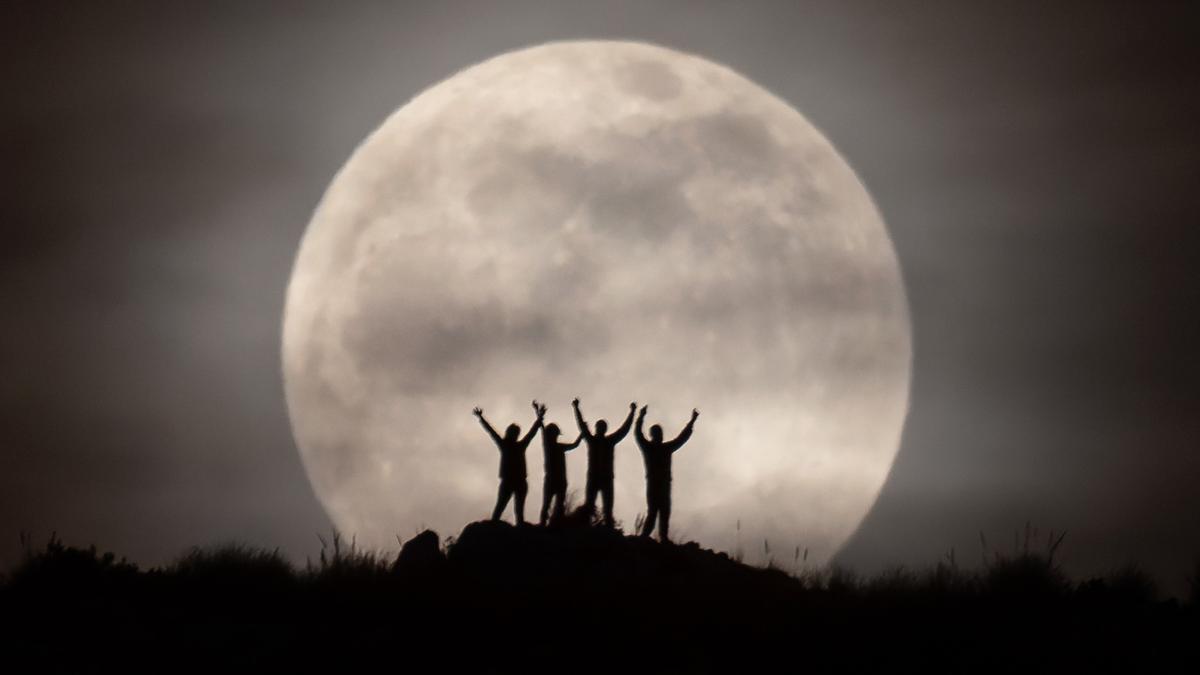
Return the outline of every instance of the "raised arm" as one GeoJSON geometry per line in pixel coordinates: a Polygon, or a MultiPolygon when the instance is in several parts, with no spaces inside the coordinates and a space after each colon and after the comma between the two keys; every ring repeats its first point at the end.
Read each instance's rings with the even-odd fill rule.
{"type": "Polygon", "coordinates": [[[575,449],[580,443],[583,439],[582,432],[573,442],[565,444],[559,444],[561,449],[564,451],[569,451],[575,449]]]}
{"type": "Polygon", "coordinates": [[[497,445],[500,446],[502,442],[502,439],[484,417],[482,409],[477,407],[472,411],[479,420],[481,424],[497,445]]]}
{"type": "Polygon", "coordinates": [[[631,403],[629,412],[621,427],[607,437],[614,443],[617,443],[625,437],[631,428],[637,407],[635,402],[631,403]]]}
{"type": "Polygon", "coordinates": [[[643,406],[640,411],[637,417],[635,429],[635,436],[639,446],[645,446],[648,442],[644,435],[643,427],[644,423],[644,419],[647,414],[648,406],[643,406]]]}
{"type": "Polygon", "coordinates": [[[676,451],[689,440],[693,430],[694,424],[699,414],[694,408],[691,418],[679,435],[674,439],[665,443],[664,446],[671,452],[676,451]]]}
{"type": "Polygon", "coordinates": [[[580,408],[580,402],[579,398],[575,398],[572,402],[575,418],[580,431],[581,436],[585,438],[591,438],[592,434],[583,417],[580,408]]]}
{"type": "Polygon", "coordinates": [[[526,435],[520,442],[522,446],[527,446],[537,432],[542,427],[546,410],[545,405],[539,405],[535,399],[532,406],[537,411],[536,418],[526,435]]]}

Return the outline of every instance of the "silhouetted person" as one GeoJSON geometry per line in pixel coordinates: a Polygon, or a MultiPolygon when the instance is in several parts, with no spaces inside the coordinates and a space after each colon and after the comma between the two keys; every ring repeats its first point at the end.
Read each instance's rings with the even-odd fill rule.
{"type": "Polygon", "coordinates": [[[577,397],[572,402],[577,423],[588,448],[588,461],[585,506],[590,514],[594,512],[597,493],[602,494],[604,502],[603,511],[604,525],[611,527],[613,523],[613,486],[615,445],[621,441],[629,432],[636,409],[636,403],[631,403],[628,415],[621,427],[611,434],[607,434],[607,422],[602,419],[595,423],[595,433],[591,432],[583,418],[579,405],[580,401],[577,397]]]}
{"type": "Polygon", "coordinates": [[[561,432],[557,424],[551,423],[543,427],[542,434],[544,453],[544,465],[545,475],[543,487],[543,498],[539,521],[542,526],[548,521],[551,504],[554,499],[554,520],[559,520],[564,516],[567,479],[565,453],[577,447],[583,438],[581,433],[572,443],[559,443],[561,432]]]}
{"type": "Polygon", "coordinates": [[[515,514],[517,525],[524,524],[524,504],[528,490],[525,451],[533,437],[541,427],[546,409],[534,400],[533,405],[538,414],[529,431],[523,438],[519,438],[520,428],[516,423],[507,426],[505,437],[501,438],[483,416],[482,408],[476,407],[473,411],[496,444],[501,454],[500,468],[499,472],[500,484],[497,500],[492,517],[493,522],[499,520],[510,499],[515,495],[515,514]]]}
{"type": "Polygon", "coordinates": [[[699,414],[697,410],[693,410],[692,417],[677,437],[669,441],[664,441],[661,425],[656,424],[651,427],[649,440],[644,436],[643,425],[648,406],[643,406],[638,416],[635,435],[645,463],[647,506],[647,515],[641,534],[648,537],[652,532],[657,518],[660,541],[669,541],[669,523],[671,508],[672,454],[688,441],[692,433],[695,422],[699,414]]]}

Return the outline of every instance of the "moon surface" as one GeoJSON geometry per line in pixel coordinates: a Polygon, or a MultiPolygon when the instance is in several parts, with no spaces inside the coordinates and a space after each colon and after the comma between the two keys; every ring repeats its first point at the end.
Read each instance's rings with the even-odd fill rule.
{"type": "MultiPolygon", "coordinates": [[[[358,147],[324,194],[303,238],[289,285],[283,329],[283,366],[290,419],[308,476],[336,526],[368,546],[385,547],[427,525],[446,535],[490,514],[497,487],[498,452],[470,412],[478,404],[498,429],[514,420],[525,430],[533,420],[530,399],[543,400],[569,440],[577,433],[568,401],[579,395],[586,418],[620,425],[632,400],[650,405],[647,423],[661,423],[668,438],[680,430],[694,406],[702,413],[691,441],[675,455],[672,534],[720,549],[747,551],[809,549],[809,563],[823,563],[852,534],[876,498],[897,452],[908,401],[912,340],[900,271],[885,225],[862,184],[828,141],[791,106],[727,67],[688,54],[636,42],[577,41],[547,44],[504,54],[459,72],[400,107],[358,147]]],[[[629,531],[645,505],[642,461],[631,432],[616,452],[616,515],[629,531]]],[[[535,520],[542,495],[542,446],[537,438],[529,447],[529,517],[535,520]]],[[[582,493],[586,457],[583,449],[568,454],[569,489],[582,493]]]]}

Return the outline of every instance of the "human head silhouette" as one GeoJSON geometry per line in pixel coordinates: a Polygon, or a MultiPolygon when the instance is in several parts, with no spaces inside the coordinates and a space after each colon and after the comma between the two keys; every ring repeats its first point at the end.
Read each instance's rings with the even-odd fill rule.
{"type": "Polygon", "coordinates": [[[607,422],[603,419],[599,419],[595,424],[595,430],[598,435],[605,435],[607,430],[607,422]]]}
{"type": "Polygon", "coordinates": [[[550,423],[543,428],[543,434],[548,438],[552,439],[557,437],[561,434],[560,429],[556,423],[550,423]]]}
{"type": "Polygon", "coordinates": [[[518,438],[520,431],[520,427],[515,423],[509,425],[506,430],[505,440],[510,441],[514,441],[518,438]]]}
{"type": "Polygon", "coordinates": [[[650,435],[652,440],[656,443],[661,443],[663,436],[662,428],[659,424],[655,424],[650,427],[650,435]]]}

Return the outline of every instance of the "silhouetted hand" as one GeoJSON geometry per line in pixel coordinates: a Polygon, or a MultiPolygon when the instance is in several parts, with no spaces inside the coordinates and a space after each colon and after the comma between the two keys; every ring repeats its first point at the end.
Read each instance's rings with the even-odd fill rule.
{"type": "Polygon", "coordinates": [[[633,411],[637,410],[637,406],[636,402],[631,402],[630,406],[630,410],[633,411]]]}
{"type": "Polygon", "coordinates": [[[644,405],[641,409],[640,413],[639,414],[640,417],[644,417],[647,413],[648,409],[648,405],[644,405]]]}
{"type": "Polygon", "coordinates": [[[473,414],[478,417],[482,417],[483,413],[483,409],[479,407],[475,407],[473,410],[473,414]]]}
{"type": "Polygon", "coordinates": [[[693,422],[697,419],[700,413],[699,413],[698,409],[694,408],[692,414],[692,418],[691,418],[693,422]]]}
{"type": "Polygon", "coordinates": [[[576,408],[578,408],[580,404],[580,399],[576,396],[572,401],[572,406],[576,408]]]}

